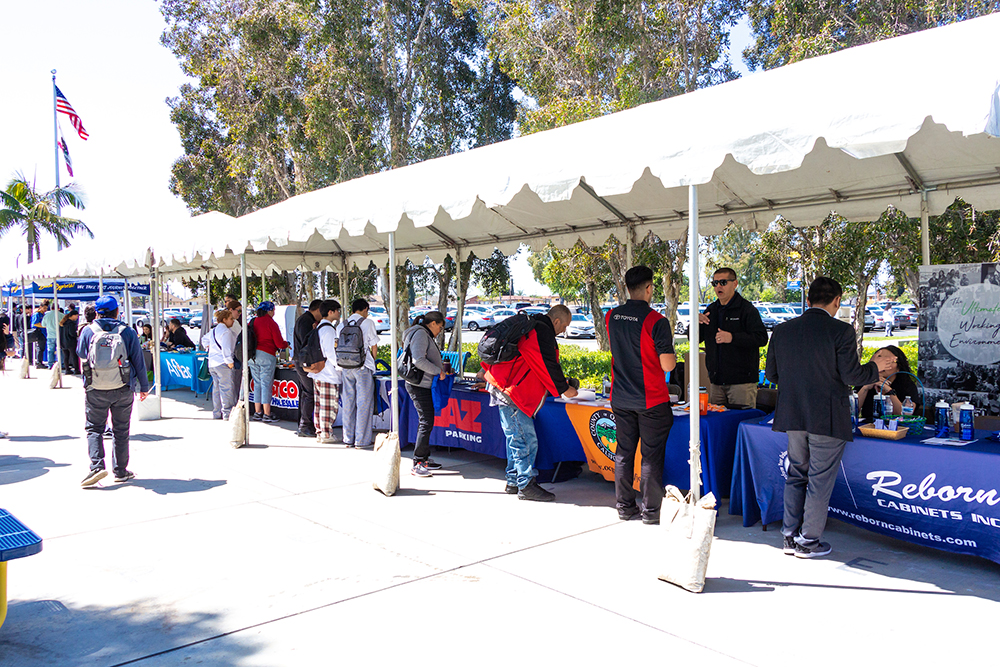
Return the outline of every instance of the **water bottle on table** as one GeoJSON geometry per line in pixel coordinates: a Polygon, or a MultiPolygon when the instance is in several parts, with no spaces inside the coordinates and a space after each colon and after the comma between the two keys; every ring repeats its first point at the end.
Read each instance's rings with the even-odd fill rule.
{"type": "Polygon", "coordinates": [[[960,407],[959,436],[962,441],[970,441],[974,439],[974,407],[970,402],[965,402],[960,407]]]}
{"type": "Polygon", "coordinates": [[[939,438],[946,438],[950,436],[950,405],[942,399],[935,404],[936,426],[935,436],[939,438]]]}

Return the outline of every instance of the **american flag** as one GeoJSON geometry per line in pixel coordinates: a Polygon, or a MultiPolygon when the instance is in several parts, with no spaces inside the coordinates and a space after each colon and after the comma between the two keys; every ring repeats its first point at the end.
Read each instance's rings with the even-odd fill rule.
{"type": "Polygon", "coordinates": [[[56,108],[58,112],[63,113],[69,116],[71,123],[83,140],[87,140],[89,135],[85,129],[79,116],[57,86],[55,87],[56,99],[56,108]]]}
{"type": "Polygon", "coordinates": [[[66,167],[70,177],[74,176],[71,160],[67,145],[60,129],[60,135],[58,143],[63,155],[66,167]]]}

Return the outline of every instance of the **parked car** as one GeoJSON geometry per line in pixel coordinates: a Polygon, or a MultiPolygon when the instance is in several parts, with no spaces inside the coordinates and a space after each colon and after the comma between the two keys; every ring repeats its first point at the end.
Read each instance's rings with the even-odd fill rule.
{"type": "Polygon", "coordinates": [[[176,319],[183,325],[190,323],[191,316],[190,312],[185,312],[179,309],[167,309],[162,312],[163,321],[168,322],[172,319],[176,319]]]}
{"type": "Polygon", "coordinates": [[[533,305],[529,302],[520,302],[513,305],[513,309],[517,311],[518,311],[525,308],[531,307],[533,305]]]}
{"type": "Polygon", "coordinates": [[[891,308],[895,316],[896,327],[902,330],[907,328],[916,327],[917,325],[917,318],[916,314],[911,312],[902,306],[898,306],[891,308]]]}
{"type": "Polygon", "coordinates": [[[678,305],[677,314],[677,319],[675,327],[675,334],[677,335],[688,336],[690,328],[690,310],[687,304],[678,305]]]}
{"type": "Polygon", "coordinates": [[[760,314],[762,322],[767,330],[772,330],[778,324],[782,323],[785,320],[780,320],[768,311],[770,310],[764,305],[755,304],[755,306],[760,314]]]}
{"type": "Polygon", "coordinates": [[[515,310],[507,308],[509,309],[500,309],[493,311],[492,316],[496,324],[504,320],[517,314],[515,310]]]}
{"type": "Polygon", "coordinates": [[[584,315],[574,314],[566,330],[562,335],[567,338],[593,338],[596,336],[593,322],[584,315]]]}
{"type": "Polygon", "coordinates": [[[371,307],[369,310],[369,319],[375,323],[376,330],[379,334],[390,331],[391,326],[390,319],[388,313],[382,313],[372,312],[371,307]]]}
{"type": "Polygon", "coordinates": [[[492,314],[476,310],[468,311],[463,311],[463,327],[472,331],[476,331],[480,329],[486,329],[491,327],[496,323],[492,314]]]}
{"type": "Polygon", "coordinates": [[[147,309],[139,308],[131,308],[131,319],[133,325],[141,329],[142,325],[151,323],[151,314],[147,309]]]}
{"type": "Polygon", "coordinates": [[[755,304],[762,316],[767,315],[779,323],[792,319],[797,316],[793,310],[782,305],[770,303],[759,303],[755,304]]]}
{"type": "Polygon", "coordinates": [[[203,316],[200,312],[192,316],[187,325],[194,328],[201,328],[203,321],[203,316]]]}
{"type": "MultiPolygon", "coordinates": [[[[871,316],[872,320],[872,329],[884,329],[885,324],[883,319],[882,310],[873,306],[866,306],[866,314],[871,316]]],[[[866,326],[868,319],[866,315],[866,326]]]]}

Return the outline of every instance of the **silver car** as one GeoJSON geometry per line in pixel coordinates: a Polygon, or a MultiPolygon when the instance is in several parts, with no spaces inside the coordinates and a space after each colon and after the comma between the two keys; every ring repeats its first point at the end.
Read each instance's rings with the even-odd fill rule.
{"type": "Polygon", "coordinates": [[[567,338],[595,338],[594,324],[587,316],[579,314],[574,314],[566,330],[562,335],[567,338]]]}

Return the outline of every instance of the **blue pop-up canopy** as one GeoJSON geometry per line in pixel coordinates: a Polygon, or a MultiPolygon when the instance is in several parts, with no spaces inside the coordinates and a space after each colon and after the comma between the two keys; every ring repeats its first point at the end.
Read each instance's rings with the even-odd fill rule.
{"type": "MultiPolygon", "coordinates": [[[[82,279],[78,280],[62,280],[56,281],[58,298],[85,301],[94,301],[100,297],[100,288],[99,281],[95,279],[82,279]]],[[[51,298],[53,294],[52,283],[39,283],[33,282],[25,286],[24,296],[29,297],[33,295],[44,298],[51,298]]],[[[108,293],[124,293],[126,281],[122,279],[104,279],[103,284],[103,292],[108,293]]],[[[130,294],[137,296],[150,296],[150,286],[146,284],[129,282],[128,287],[130,294]]],[[[10,283],[2,288],[2,297],[21,298],[21,286],[14,283],[10,283]]]]}

